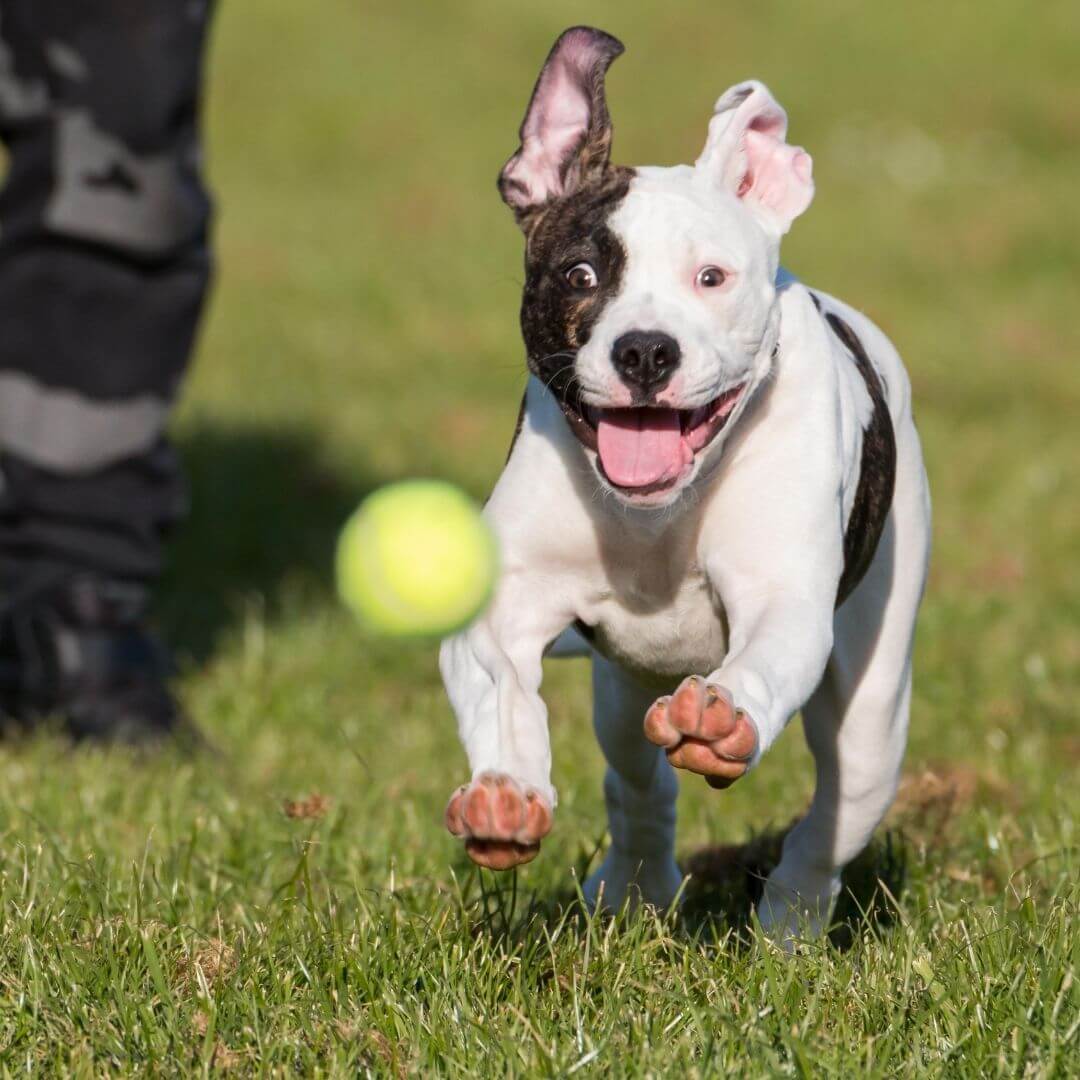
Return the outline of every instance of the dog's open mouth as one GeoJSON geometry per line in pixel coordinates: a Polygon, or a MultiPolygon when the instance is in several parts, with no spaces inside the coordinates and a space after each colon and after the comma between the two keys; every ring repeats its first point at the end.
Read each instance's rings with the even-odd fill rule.
{"type": "Polygon", "coordinates": [[[672,487],[692,466],[695,454],[708,445],[723,428],[741,397],[745,383],[727,390],[707,405],[691,410],[657,407],[623,408],[613,409],[561,402],[572,429],[585,446],[597,452],[604,476],[615,486],[637,495],[645,495],[672,487]]]}

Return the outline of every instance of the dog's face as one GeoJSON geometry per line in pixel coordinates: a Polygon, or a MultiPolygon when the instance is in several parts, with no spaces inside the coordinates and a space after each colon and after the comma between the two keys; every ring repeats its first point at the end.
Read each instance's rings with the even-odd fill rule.
{"type": "Polygon", "coordinates": [[[668,506],[717,457],[726,432],[769,370],[777,334],[775,284],[781,235],[812,198],[809,156],[784,142],[787,117],[761,84],[744,82],[719,99],[704,151],[694,166],[630,169],[609,164],[611,129],[603,93],[603,74],[623,47],[601,31],[578,27],[561,35],[541,73],[521,130],[521,146],[500,175],[500,190],[519,220],[527,239],[522,325],[530,370],[551,389],[604,484],[626,503],[641,506],[668,506]]]}

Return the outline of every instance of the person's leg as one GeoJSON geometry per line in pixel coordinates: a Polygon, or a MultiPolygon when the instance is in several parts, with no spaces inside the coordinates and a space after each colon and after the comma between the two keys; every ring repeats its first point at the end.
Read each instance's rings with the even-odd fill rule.
{"type": "MultiPolygon", "coordinates": [[[[0,580],[7,609],[59,608],[59,622],[92,623],[93,638],[122,640],[120,650],[96,644],[86,655],[148,660],[154,650],[136,648],[147,589],[160,571],[164,531],[182,515],[186,499],[178,465],[164,434],[168,414],[190,354],[210,274],[208,239],[209,202],[199,176],[199,87],[210,4],[197,0],[0,0],[0,133],[9,155],[7,180],[0,194],[0,580]],[[81,598],[73,606],[68,583],[75,581],[81,598]]],[[[36,621],[32,631],[10,629],[0,647],[8,669],[28,666],[18,639],[49,637],[36,621]]],[[[39,684],[31,695],[37,707],[68,708],[63,692],[39,684]]],[[[20,711],[19,693],[6,695],[9,711],[20,711]]],[[[108,672],[97,671],[91,681],[109,683],[108,672]]],[[[46,660],[45,684],[58,678],[46,660]]]]}

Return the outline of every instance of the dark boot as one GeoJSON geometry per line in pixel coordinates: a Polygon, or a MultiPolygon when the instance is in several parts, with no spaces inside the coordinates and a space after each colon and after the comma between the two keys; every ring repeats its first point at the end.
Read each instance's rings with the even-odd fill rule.
{"type": "Polygon", "coordinates": [[[170,736],[182,726],[181,712],[166,683],[172,668],[167,649],[146,627],[147,591],[142,586],[112,581],[89,575],[77,575],[7,595],[0,606],[0,711],[7,725],[30,729],[40,718],[58,717],[73,739],[145,744],[170,736]]]}

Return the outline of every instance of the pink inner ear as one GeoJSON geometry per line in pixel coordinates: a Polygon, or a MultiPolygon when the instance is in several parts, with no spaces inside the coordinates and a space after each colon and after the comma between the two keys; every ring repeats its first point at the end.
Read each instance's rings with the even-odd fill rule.
{"type": "Polygon", "coordinates": [[[744,134],[743,148],[745,153],[746,170],[738,185],[737,196],[750,198],[776,215],[786,226],[808,207],[813,195],[811,158],[802,148],[790,146],[774,134],[777,125],[769,122],[750,127],[744,134]]]}
{"type": "MultiPolygon", "coordinates": [[[[564,193],[575,186],[581,150],[593,126],[597,137],[610,128],[603,93],[603,78],[612,61],[622,53],[622,44],[610,35],[592,28],[580,26],[565,31],[557,41],[541,71],[520,132],[521,146],[505,165],[498,185],[505,201],[519,213],[564,193]]],[[[597,149],[607,148],[601,141],[597,149]]]]}
{"type": "Polygon", "coordinates": [[[578,78],[566,62],[561,58],[544,75],[522,132],[523,143],[519,158],[509,171],[513,178],[525,185],[531,199],[541,200],[560,193],[561,183],[560,172],[567,157],[586,132],[589,122],[589,107],[578,78]]]}
{"type": "Polygon", "coordinates": [[[580,62],[576,53],[566,50],[566,54],[557,58],[544,73],[522,132],[523,138],[547,136],[565,128],[571,128],[579,132],[587,127],[589,120],[588,102],[583,93],[580,75],[574,61],[580,62]]]}

